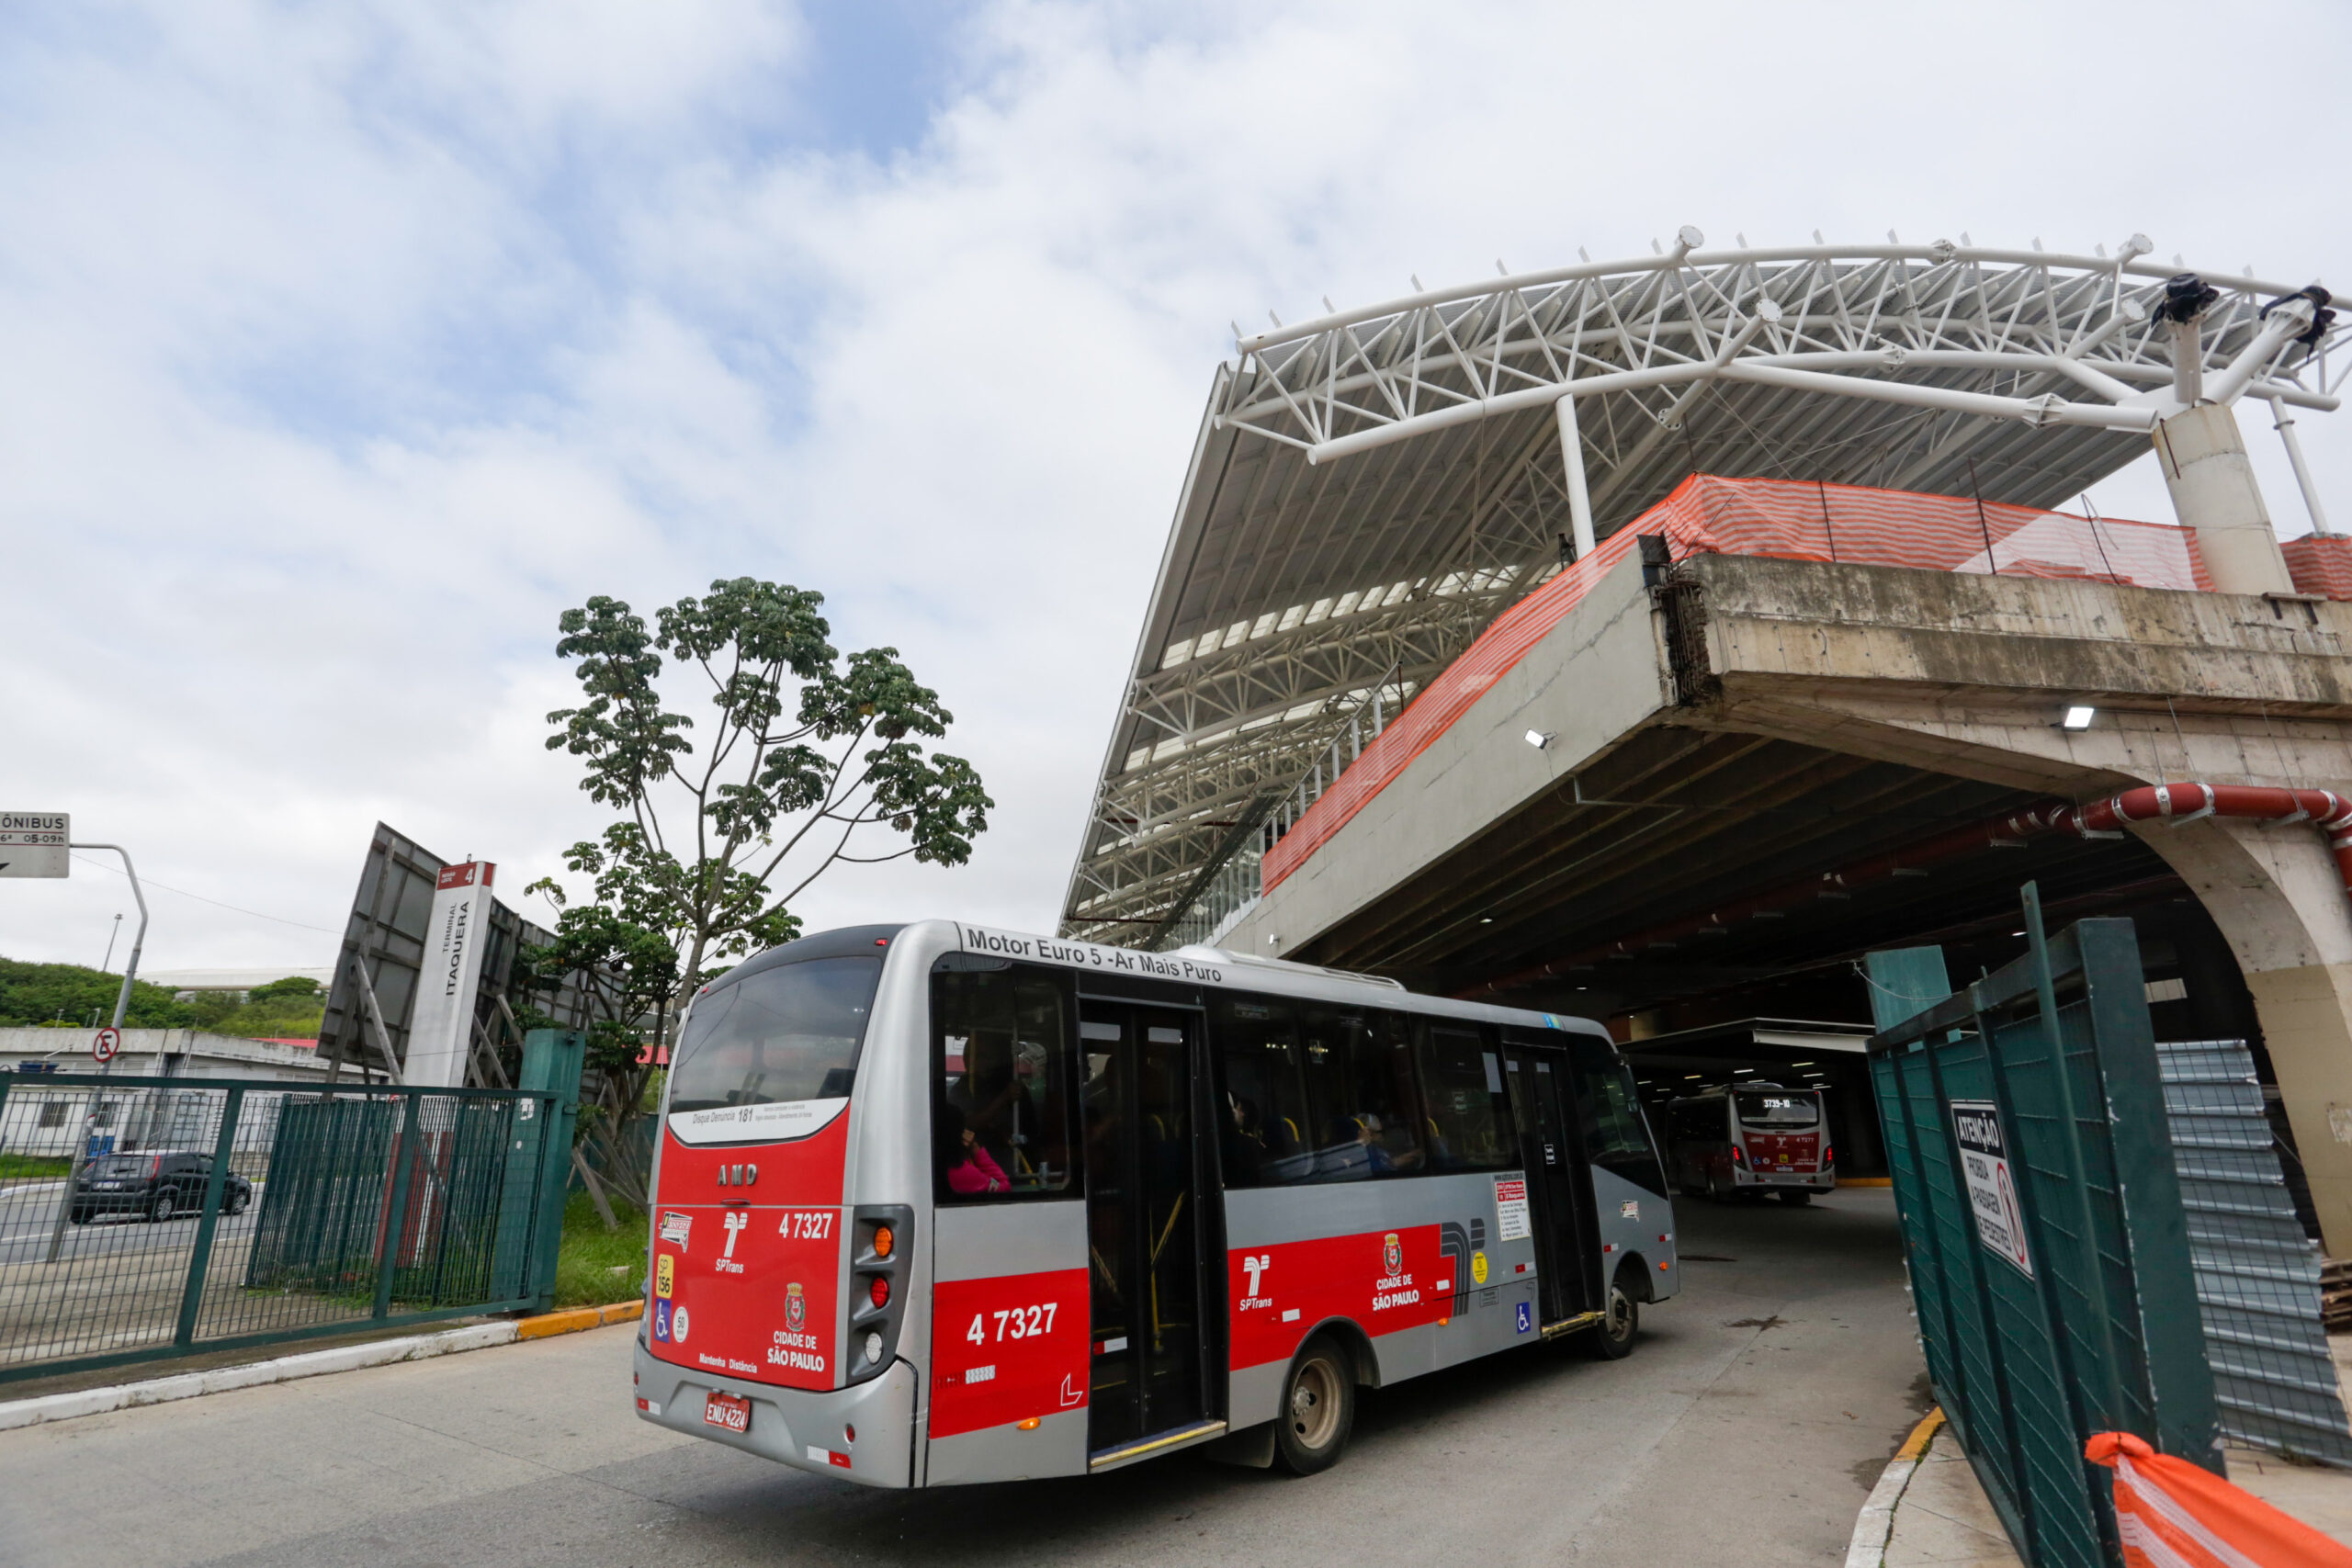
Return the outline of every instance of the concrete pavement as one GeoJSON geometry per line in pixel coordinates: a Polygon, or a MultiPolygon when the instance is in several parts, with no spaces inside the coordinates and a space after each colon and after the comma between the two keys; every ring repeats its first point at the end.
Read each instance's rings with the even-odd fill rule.
{"type": "Polygon", "coordinates": [[[1181,1456],[1099,1478],[905,1495],[804,1475],[639,1423],[628,1404],[628,1326],[0,1434],[0,1564],[365,1563],[373,1568],[465,1564],[956,1563],[958,1568],[1076,1562],[1330,1564],[1475,1558],[1483,1563],[1660,1564],[1732,1557],[1750,1565],[1841,1562],[1860,1502],[1921,1409],[1921,1378],[1888,1193],[1851,1189],[1805,1211],[1679,1206],[1686,1293],[1649,1312],[1635,1356],[1611,1365],[1544,1346],[1365,1394],[1351,1450],[1338,1469],[1304,1483],[1181,1456]]]}

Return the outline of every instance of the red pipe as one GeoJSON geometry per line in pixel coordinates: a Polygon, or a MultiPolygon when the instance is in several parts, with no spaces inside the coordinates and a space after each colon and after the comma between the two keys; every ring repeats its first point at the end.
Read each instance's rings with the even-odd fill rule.
{"type": "MultiPolygon", "coordinates": [[[[2085,837],[2119,830],[2124,822],[2164,819],[2177,823],[2210,816],[2287,822],[2312,820],[2327,837],[2347,895],[2352,895],[2352,801],[2330,790],[2215,784],[2194,782],[2141,786],[2077,807],[2035,808],[2049,813],[2045,830],[2075,831],[2085,837]]],[[[2031,823],[2033,811],[2010,819],[2014,823],[2031,823]]]]}
{"type": "Polygon", "coordinates": [[[1781,915],[1823,898],[1845,898],[1849,889],[1997,846],[2015,846],[2029,837],[2067,831],[2084,838],[2122,837],[2125,823],[2166,820],[2177,824],[2210,816],[2287,822],[2312,820],[2327,837],[2347,895],[2352,897],[2352,799],[2327,790],[2211,784],[2196,782],[2140,786],[2081,806],[2051,799],[2008,816],[1973,825],[1694,916],[1647,929],[1632,936],[1496,978],[1463,996],[1517,988],[1607,957],[1634,958],[1644,949],[1705,933],[1728,933],[1731,921],[1781,915]]]}

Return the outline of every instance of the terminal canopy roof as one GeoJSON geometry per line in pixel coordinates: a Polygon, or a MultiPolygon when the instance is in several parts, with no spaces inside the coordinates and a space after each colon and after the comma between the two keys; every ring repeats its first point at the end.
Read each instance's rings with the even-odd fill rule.
{"type": "MultiPolygon", "coordinates": [[[[1066,895],[1062,933],[1144,947],[1200,936],[1177,925],[1227,864],[1305,778],[1340,764],[1500,613],[1561,569],[1573,534],[1558,400],[1571,393],[1595,533],[1604,539],[1695,472],[1866,485],[2052,508],[2147,451],[2154,419],[2177,408],[2172,328],[2151,319],[2179,264],[2154,265],[2137,235],[2114,257],[1979,249],[1964,243],[1706,251],[1690,229],[1657,254],[1429,292],[1239,340],[1238,361],[1217,370],[1066,895]]],[[[2206,274],[2218,295],[2196,324],[2203,396],[2331,409],[2346,367],[2340,326],[2296,285],[2206,274]]]]}

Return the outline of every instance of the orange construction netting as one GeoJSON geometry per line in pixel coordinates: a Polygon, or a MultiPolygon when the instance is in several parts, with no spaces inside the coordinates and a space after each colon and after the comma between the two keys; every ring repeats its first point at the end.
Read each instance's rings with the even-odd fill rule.
{"type": "Polygon", "coordinates": [[[2119,1537],[2127,1568],[2352,1568],[2352,1550],[2185,1459],[2155,1452],[2146,1441],[2127,1433],[2096,1433],[2086,1445],[2086,1458],[2116,1471],[2113,1489],[2119,1537]]]}
{"type": "Polygon", "coordinates": [[[1670,495],[1504,613],[1375,739],[1263,857],[1262,886],[1276,887],[1443,733],[1646,535],[1665,535],[1674,558],[1715,553],[2113,582],[2164,589],[2211,590],[2193,535],[2180,526],[2100,518],[1939,495],[1795,481],[1702,476],[1686,479],[1670,495]]]}

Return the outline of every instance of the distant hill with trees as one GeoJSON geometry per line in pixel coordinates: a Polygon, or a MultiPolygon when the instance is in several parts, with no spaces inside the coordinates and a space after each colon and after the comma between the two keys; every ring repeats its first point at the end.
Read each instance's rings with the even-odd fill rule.
{"type": "MultiPolygon", "coordinates": [[[[316,980],[291,976],[254,988],[242,997],[236,992],[201,993],[188,1002],[175,1001],[172,991],[143,982],[135,982],[125,1026],[141,1028],[196,1028],[217,1033],[254,1038],[315,1038],[322,1017],[324,999],[316,980]]],[[[60,1026],[79,1029],[110,1021],[120,985],[120,976],[76,964],[27,963],[0,957],[0,1027],[60,1026]]]]}

